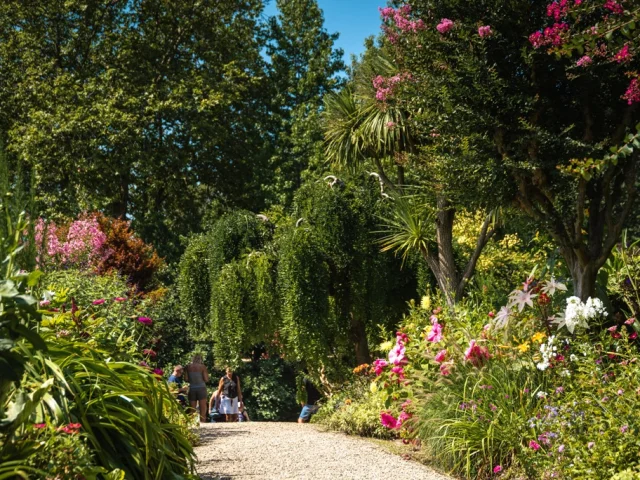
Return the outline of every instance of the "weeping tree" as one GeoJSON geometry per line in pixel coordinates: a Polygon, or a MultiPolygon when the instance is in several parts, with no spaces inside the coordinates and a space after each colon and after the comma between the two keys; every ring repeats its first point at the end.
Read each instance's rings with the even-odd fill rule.
{"type": "Polygon", "coordinates": [[[446,154],[424,148],[424,132],[416,131],[415,119],[424,116],[421,109],[408,107],[407,103],[394,102],[393,95],[407,78],[398,68],[385,48],[377,48],[371,45],[360,64],[355,67],[352,81],[345,89],[326,97],[324,119],[326,155],[334,165],[353,171],[372,166],[384,195],[391,195],[395,200],[392,213],[387,222],[386,233],[382,240],[383,251],[393,250],[405,256],[414,251],[421,255],[434,276],[449,305],[453,305],[462,298],[484,248],[497,231],[498,224],[495,210],[486,215],[473,251],[466,259],[456,258],[453,230],[457,210],[467,207],[486,209],[486,205],[479,205],[472,199],[456,194],[450,185],[458,183],[450,168],[443,169],[443,156],[464,161],[470,152],[459,146],[451,146],[446,154]],[[393,165],[396,169],[395,182],[388,170],[393,165]]]}
{"type": "Polygon", "coordinates": [[[323,366],[327,376],[337,378],[347,367],[370,362],[370,341],[380,328],[391,329],[416,291],[415,274],[409,266],[402,270],[394,256],[381,254],[373,233],[378,227],[379,217],[389,204],[380,194],[377,180],[361,176],[355,181],[345,183],[332,175],[323,180],[306,184],[295,194],[294,203],[287,215],[256,215],[243,211],[226,212],[205,234],[191,239],[180,265],[179,289],[190,332],[201,340],[212,342],[217,363],[236,363],[251,351],[259,348],[318,369],[323,366]]]}

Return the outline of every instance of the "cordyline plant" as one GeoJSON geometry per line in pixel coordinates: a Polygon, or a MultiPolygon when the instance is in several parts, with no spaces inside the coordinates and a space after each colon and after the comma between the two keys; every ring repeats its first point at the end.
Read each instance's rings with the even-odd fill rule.
{"type": "MultiPolygon", "coordinates": [[[[440,173],[459,195],[497,201],[512,201],[547,231],[557,244],[571,274],[575,294],[584,300],[595,294],[596,277],[619,238],[632,209],[636,195],[639,140],[630,132],[640,120],[640,115],[634,103],[623,97],[629,83],[625,73],[637,71],[639,66],[630,43],[591,68],[560,56],[547,55],[548,48],[562,47],[569,35],[569,19],[575,2],[553,2],[549,5],[525,0],[472,1],[452,0],[443,1],[413,0],[406,16],[415,22],[422,20],[424,27],[386,40],[393,43],[397,62],[412,78],[394,92],[395,102],[410,105],[421,112],[413,118],[414,128],[422,137],[421,159],[424,163],[435,157],[440,160],[440,173]],[[529,35],[547,25],[552,25],[539,34],[529,35]]],[[[615,21],[618,28],[601,43],[596,39],[591,43],[576,40],[575,48],[599,48],[631,28],[637,13],[630,2],[599,2],[603,5],[588,19],[577,14],[584,22],[615,21]],[[622,15],[619,20],[611,20],[612,15],[622,15]]],[[[598,2],[584,2],[575,8],[588,9],[598,2]]]]}

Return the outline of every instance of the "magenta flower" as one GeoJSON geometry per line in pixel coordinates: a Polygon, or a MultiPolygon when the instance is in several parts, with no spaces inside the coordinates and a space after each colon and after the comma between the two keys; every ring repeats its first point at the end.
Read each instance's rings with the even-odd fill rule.
{"type": "Polygon", "coordinates": [[[442,363],[440,366],[440,372],[443,376],[447,376],[450,375],[451,371],[450,370],[450,366],[453,364],[451,363],[442,363]]]}
{"type": "Polygon", "coordinates": [[[440,342],[443,338],[442,329],[442,325],[441,325],[436,321],[433,325],[431,330],[427,336],[426,338],[428,342],[436,343],[440,342]]]}
{"type": "Polygon", "coordinates": [[[409,342],[409,338],[407,334],[399,331],[399,332],[396,333],[396,343],[399,344],[404,345],[409,342]]]}
{"type": "Polygon", "coordinates": [[[127,300],[127,298],[123,297],[115,297],[114,300],[116,302],[123,302],[127,300]]]}
{"type": "Polygon", "coordinates": [[[532,450],[537,451],[542,447],[534,440],[530,440],[529,444],[529,448],[534,449],[532,450]]]}
{"type": "Polygon", "coordinates": [[[625,433],[627,432],[629,428],[628,425],[624,425],[620,428],[620,432],[624,434],[625,433]]]}
{"type": "Polygon", "coordinates": [[[92,302],[93,305],[101,305],[105,303],[105,299],[97,299],[92,302]]]}
{"type": "Polygon", "coordinates": [[[390,364],[385,360],[383,359],[376,359],[373,363],[374,369],[376,376],[380,376],[385,368],[390,364]]]}
{"type": "Polygon", "coordinates": [[[159,368],[156,368],[151,372],[155,375],[162,376],[164,374],[163,370],[159,368]]]}
{"type": "Polygon", "coordinates": [[[138,317],[137,321],[145,325],[151,325],[153,322],[151,318],[147,317],[138,317]]]}
{"type": "Polygon", "coordinates": [[[392,121],[390,121],[386,123],[387,128],[392,129],[394,129],[396,127],[396,123],[392,121]]]}
{"type": "Polygon", "coordinates": [[[629,105],[640,102],[640,83],[637,78],[631,79],[631,81],[625,93],[621,98],[627,101],[629,105]]]}
{"type": "Polygon", "coordinates": [[[411,418],[411,415],[406,412],[402,411],[399,416],[397,421],[396,428],[400,428],[407,420],[411,418]]]}
{"type": "Polygon", "coordinates": [[[635,318],[631,317],[632,318],[627,319],[624,323],[627,325],[631,325],[635,322],[635,318]]]}
{"type": "Polygon", "coordinates": [[[478,29],[478,35],[482,38],[492,35],[492,31],[490,26],[480,26],[478,29]]]}
{"type": "Polygon", "coordinates": [[[33,427],[37,429],[42,429],[47,427],[46,423],[38,423],[33,425],[33,427]]]}
{"type": "Polygon", "coordinates": [[[490,356],[488,350],[484,347],[479,346],[475,340],[471,340],[467,349],[464,354],[465,359],[477,367],[481,366],[490,356]]]}
{"type": "Polygon", "coordinates": [[[624,11],[624,9],[617,1],[613,0],[607,0],[604,5],[604,8],[609,10],[610,11],[615,14],[622,14],[624,11]]]}
{"type": "Polygon", "coordinates": [[[624,63],[630,60],[631,58],[631,54],[629,50],[629,46],[630,45],[626,44],[614,55],[614,59],[615,59],[617,63],[624,63]]]}
{"type": "Polygon", "coordinates": [[[48,300],[44,300],[40,302],[40,306],[46,306],[50,305],[51,302],[48,300]]]}
{"type": "Polygon", "coordinates": [[[498,465],[493,468],[493,473],[496,474],[500,473],[503,469],[502,466],[498,465]]]}
{"type": "Polygon", "coordinates": [[[380,413],[380,418],[381,424],[387,428],[392,429],[396,429],[398,425],[398,423],[395,417],[389,413],[384,411],[380,413]]]}
{"type": "Polygon", "coordinates": [[[442,349],[444,350],[439,351],[434,358],[435,361],[439,363],[443,363],[445,360],[447,354],[447,350],[446,349],[442,349]]]}
{"type": "Polygon", "coordinates": [[[404,370],[402,366],[395,366],[391,369],[391,373],[397,375],[399,380],[403,380],[405,379],[404,370]]]}
{"type": "Polygon", "coordinates": [[[446,18],[443,18],[436,28],[441,34],[445,34],[453,28],[454,24],[455,23],[451,20],[446,18]]]}
{"type": "Polygon", "coordinates": [[[629,339],[632,340],[634,340],[638,338],[638,334],[637,332],[633,332],[633,333],[629,335],[629,339]]]}

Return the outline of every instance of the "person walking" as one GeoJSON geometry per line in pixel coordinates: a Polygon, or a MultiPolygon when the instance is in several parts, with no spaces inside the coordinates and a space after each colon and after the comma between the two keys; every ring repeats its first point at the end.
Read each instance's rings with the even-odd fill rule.
{"type": "Polygon", "coordinates": [[[302,409],[298,419],[298,423],[305,423],[309,422],[312,416],[318,411],[319,407],[316,403],[321,399],[321,394],[315,386],[309,379],[305,377],[303,382],[303,386],[306,397],[306,401],[302,403],[302,409]]]}
{"type": "Polygon", "coordinates": [[[203,363],[202,356],[196,353],[193,358],[191,364],[187,366],[185,371],[189,387],[188,397],[191,408],[199,412],[201,422],[206,422],[207,408],[207,391],[206,384],[209,380],[209,375],[206,367],[203,363]]]}
{"type": "Polygon", "coordinates": [[[220,380],[218,389],[218,393],[221,397],[221,408],[220,413],[224,414],[227,422],[238,422],[239,405],[242,404],[242,394],[239,376],[235,375],[231,367],[226,367],[226,374],[220,380]]]}

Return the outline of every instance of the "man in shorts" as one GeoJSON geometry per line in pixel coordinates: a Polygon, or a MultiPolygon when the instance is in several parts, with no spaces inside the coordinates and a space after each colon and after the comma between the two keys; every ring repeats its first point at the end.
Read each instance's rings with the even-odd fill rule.
{"type": "Polygon", "coordinates": [[[168,383],[172,383],[176,385],[178,389],[176,393],[176,397],[179,403],[183,406],[187,407],[187,400],[186,395],[188,388],[183,386],[183,377],[182,379],[184,368],[180,365],[176,365],[173,370],[173,372],[168,379],[168,383]]]}
{"type": "Polygon", "coordinates": [[[309,379],[305,377],[303,384],[304,389],[306,393],[307,401],[302,403],[302,410],[298,419],[298,423],[307,423],[316,412],[318,411],[319,407],[317,404],[321,397],[321,394],[309,379]]]}

